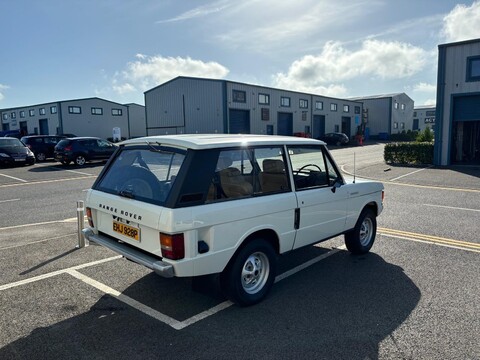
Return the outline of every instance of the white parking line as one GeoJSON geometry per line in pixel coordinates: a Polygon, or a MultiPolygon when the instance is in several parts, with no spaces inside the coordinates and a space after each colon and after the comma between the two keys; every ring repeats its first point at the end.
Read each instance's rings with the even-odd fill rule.
{"type": "Polygon", "coordinates": [[[13,202],[21,200],[19,199],[11,199],[7,200],[0,200],[0,203],[13,202]]]}
{"type": "Polygon", "coordinates": [[[77,174],[84,175],[94,176],[93,174],[82,172],[71,170],[66,170],[64,171],[73,173],[77,174]]]}
{"type": "Polygon", "coordinates": [[[439,205],[429,204],[422,204],[425,206],[436,207],[450,209],[459,210],[472,211],[476,212],[480,212],[480,210],[478,209],[464,208],[448,206],[439,205]]]}
{"type": "Polygon", "coordinates": [[[429,168],[433,167],[433,165],[429,166],[425,168],[419,169],[415,171],[405,174],[390,180],[391,181],[395,181],[404,177],[406,177],[410,175],[414,174],[429,168]]]}
{"type": "Polygon", "coordinates": [[[18,225],[0,228],[0,232],[2,230],[6,230],[20,228],[32,226],[36,226],[52,224],[57,223],[72,222],[77,221],[77,218],[67,218],[69,219],[58,220],[45,222],[26,224],[18,225]]]}
{"type": "MultiPolygon", "coordinates": [[[[179,321],[166,315],[139,302],[106,285],[95,280],[77,271],[78,270],[113,260],[120,259],[122,255],[116,256],[100,260],[45,274],[13,283],[0,286],[0,291],[31,283],[66,273],[94,287],[103,292],[112,296],[139,311],[171,327],[176,330],[181,330],[197,322],[215,314],[233,305],[232,301],[225,301],[213,307],[191,317],[183,321],[179,321]]],[[[294,268],[280,275],[275,278],[275,283],[281,281],[334,254],[345,248],[345,244],[294,268]]]]}
{"type": "Polygon", "coordinates": [[[15,177],[3,174],[0,173],[0,176],[2,176],[15,180],[26,183],[27,182],[29,181],[25,180],[15,177]]]}

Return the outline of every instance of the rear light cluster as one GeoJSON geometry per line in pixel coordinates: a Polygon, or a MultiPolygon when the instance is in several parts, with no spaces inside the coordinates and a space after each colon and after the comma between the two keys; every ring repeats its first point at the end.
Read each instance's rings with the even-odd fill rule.
{"type": "Polygon", "coordinates": [[[69,145],[64,147],[64,151],[72,151],[72,145],[69,145]]]}
{"type": "Polygon", "coordinates": [[[176,260],[183,259],[185,256],[184,233],[178,234],[174,234],[172,235],[168,234],[160,233],[160,245],[161,243],[162,256],[169,259],[176,260]]]}
{"type": "Polygon", "coordinates": [[[86,214],[89,226],[93,228],[94,226],[92,215],[92,213],[91,208],[87,207],[86,208],[86,214]]]}

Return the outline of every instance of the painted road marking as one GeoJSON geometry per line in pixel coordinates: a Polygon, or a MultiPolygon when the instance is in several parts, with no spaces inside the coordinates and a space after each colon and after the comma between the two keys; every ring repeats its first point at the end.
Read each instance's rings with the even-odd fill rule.
{"type": "Polygon", "coordinates": [[[0,200],[0,203],[13,202],[21,200],[19,199],[11,199],[7,200],[0,200]]]}
{"type": "Polygon", "coordinates": [[[437,207],[449,209],[459,210],[472,211],[476,212],[480,212],[480,210],[478,209],[464,208],[448,206],[439,205],[431,204],[423,204],[424,206],[437,207]]]}
{"type": "Polygon", "coordinates": [[[28,181],[26,180],[25,180],[15,177],[4,174],[1,174],[0,172],[0,176],[2,176],[15,180],[26,183],[28,181]]]}
{"type": "Polygon", "coordinates": [[[433,166],[429,166],[425,168],[419,169],[415,171],[405,174],[395,178],[388,180],[394,182],[395,181],[404,177],[406,177],[419,172],[430,168],[434,166],[432,165],[433,166]]]}
{"type": "Polygon", "coordinates": [[[0,231],[26,227],[33,226],[38,226],[52,224],[57,223],[72,222],[77,221],[77,220],[76,216],[75,218],[71,218],[60,220],[50,221],[37,223],[25,224],[12,226],[0,228],[0,231]]]}
{"type": "Polygon", "coordinates": [[[89,179],[95,177],[97,177],[97,175],[89,175],[91,176],[86,176],[71,178],[67,178],[51,180],[37,181],[27,182],[25,180],[21,180],[26,182],[24,183],[16,184],[8,184],[0,185],[0,188],[11,187],[20,186],[24,186],[41,184],[45,184],[59,182],[65,181],[80,180],[89,179]]]}
{"type": "Polygon", "coordinates": [[[441,237],[422,234],[398,230],[384,228],[378,227],[378,233],[384,236],[398,238],[415,241],[444,246],[452,248],[475,252],[480,252],[480,243],[476,243],[445,238],[441,237]]]}

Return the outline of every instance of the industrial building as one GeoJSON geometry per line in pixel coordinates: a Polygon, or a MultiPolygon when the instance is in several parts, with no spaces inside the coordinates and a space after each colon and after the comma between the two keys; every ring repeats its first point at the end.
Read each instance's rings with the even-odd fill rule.
{"type": "Polygon", "coordinates": [[[480,164],[480,39],[439,45],[437,88],[437,104],[435,136],[434,165],[464,164],[480,164]]]}
{"type": "Polygon", "coordinates": [[[362,103],[354,101],[279,89],[224,80],[186,77],[178,77],[145,92],[146,121],[147,135],[179,134],[184,133],[242,133],[309,136],[318,138],[329,132],[342,132],[353,138],[362,124],[362,103]]]}
{"type": "Polygon", "coordinates": [[[98,97],[53,102],[21,107],[0,109],[2,130],[19,130],[24,134],[73,134],[79,136],[96,136],[104,138],[113,138],[113,128],[119,128],[121,137],[127,138],[145,135],[145,107],[137,104],[130,104],[124,105],[99,98],[98,97]]]}
{"type": "Polygon", "coordinates": [[[413,125],[412,130],[422,131],[428,127],[432,130],[435,130],[435,126],[436,106],[428,105],[422,106],[415,106],[413,114],[413,125]]]}
{"type": "Polygon", "coordinates": [[[414,102],[409,96],[404,93],[396,93],[392,94],[376,95],[371,96],[351,98],[349,99],[363,103],[364,113],[364,118],[366,118],[365,138],[377,138],[387,140],[391,134],[400,133],[404,131],[413,130],[413,122],[414,102]]]}

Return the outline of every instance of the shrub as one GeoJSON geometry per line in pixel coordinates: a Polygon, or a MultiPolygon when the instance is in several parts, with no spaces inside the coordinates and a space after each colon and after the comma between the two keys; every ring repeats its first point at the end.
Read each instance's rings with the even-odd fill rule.
{"type": "Polygon", "coordinates": [[[417,135],[416,140],[418,142],[432,142],[434,139],[434,135],[433,133],[428,126],[424,129],[424,130],[417,135]]]}
{"type": "Polygon", "coordinates": [[[433,160],[434,146],[432,142],[406,142],[404,143],[391,143],[385,145],[384,154],[384,159],[386,163],[395,164],[433,164],[433,160]]]}
{"type": "Polygon", "coordinates": [[[415,141],[415,140],[418,135],[418,131],[414,131],[410,130],[406,131],[404,129],[401,133],[393,134],[390,135],[390,140],[398,142],[405,142],[415,141]]]}

